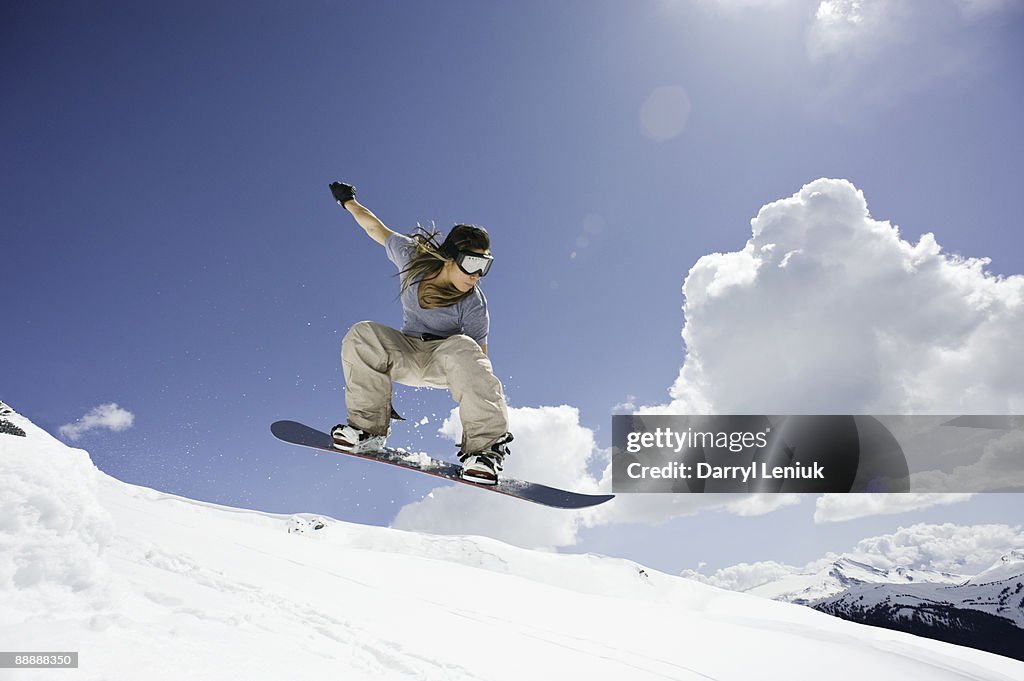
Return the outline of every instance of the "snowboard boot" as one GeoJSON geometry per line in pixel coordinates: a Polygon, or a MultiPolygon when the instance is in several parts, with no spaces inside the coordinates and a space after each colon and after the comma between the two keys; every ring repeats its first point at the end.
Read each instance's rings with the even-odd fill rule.
{"type": "Polygon", "coordinates": [[[350,425],[339,424],[332,428],[331,434],[334,447],[353,454],[374,453],[380,452],[385,446],[387,435],[372,435],[350,425]]]}
{"type": "Polygon", "coordinates": [[[463,465],[461,477],[465,480],[485,485],[496,485],[498,481],[498,472],[502,470],[504,458],[510,454],[507,444],[513,441],[512,433],[507,433],[486,449],[476,452],[469,453],[459,452],[459,459],[463,465]]]}

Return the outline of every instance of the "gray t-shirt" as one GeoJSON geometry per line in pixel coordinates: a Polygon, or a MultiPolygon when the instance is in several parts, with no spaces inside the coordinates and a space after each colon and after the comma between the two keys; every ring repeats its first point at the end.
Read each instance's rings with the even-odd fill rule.
{"type": "MultiPolygon", "coordinates": [[[[403,334],[417,337],[424,333],[445,337],[460,334],[469,336],[482,346],[486,345],[489,328],[489,318],[486,299],[478,284],[471,293],[453,305],[446,307],[426,309],[419,305],[419,280],[415,282],[400,295],[403,308],[403,325],[401,330],[403,334]]],[[[402,271],[415,254],[415,241],[406,235],[394,233],[386,239],[385,246],[388,258],[402,271]]]]}

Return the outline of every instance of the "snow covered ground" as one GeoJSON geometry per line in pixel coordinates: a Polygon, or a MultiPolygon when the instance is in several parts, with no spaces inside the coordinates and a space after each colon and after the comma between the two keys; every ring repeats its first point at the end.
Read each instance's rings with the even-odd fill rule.
{"type": "Polygon", "coordinates": [[[542,679],[567,676],[589,680],[698,679],[959,679],[1008,681],[1024,678],[1024,663],[966,648],[847,622],[800,606],[732,592],[654,571],[621,559],[533,552],[479,537],[441,537],[329,520],[322,530],[288,533],[291,517],[217,506],[122,483],[98,471],[85,451],[67,447],[16,413],[5,417],[28,436],[0,433],[0,651],[79,651],[79,670],[0,670],[0,679],[286,679],[542,679]]]}

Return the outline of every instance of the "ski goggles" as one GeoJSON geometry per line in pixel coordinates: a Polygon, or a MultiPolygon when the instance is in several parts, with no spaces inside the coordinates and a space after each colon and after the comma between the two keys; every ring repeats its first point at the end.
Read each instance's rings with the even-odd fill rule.
{"type": "Polygon", "coordinates": [[[465,251],[459,251],[454,259],[461,271],[470,276],[477,274],[481,277],[485,276],[488,272],[493,262],[493,256],[465,251]]]}

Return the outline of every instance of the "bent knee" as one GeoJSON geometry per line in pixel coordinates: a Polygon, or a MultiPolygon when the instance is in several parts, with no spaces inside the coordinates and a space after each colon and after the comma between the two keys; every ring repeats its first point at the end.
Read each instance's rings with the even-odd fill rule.
{"type": "Polygon", "coordinates": [[[485,374],[493,374],[491,362],[478,343],[470,337],[465,335],[457,335],[446,339],[438,351],[437,357],[442,361],[450,380],[454,371],[460,374],[475,375],[481,372],[485,374]]]}
{"type": "Polygon", "coordinates": [[[364,339],[375,335],[374,327],[375,323],[371,321],[361,321],[352,325],[343,338],[343,344],[359,339],[364,339]]]}

